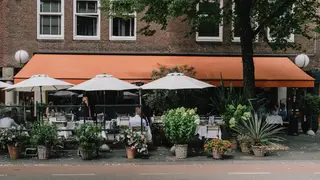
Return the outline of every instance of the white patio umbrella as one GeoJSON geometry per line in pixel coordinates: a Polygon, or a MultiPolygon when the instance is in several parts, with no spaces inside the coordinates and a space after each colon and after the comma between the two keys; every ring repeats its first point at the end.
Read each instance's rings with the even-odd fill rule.
{"type": "Polygon", "coordinates": [[[12,86],[11,85],[0,81],[0,89],[10,87],[8,86],[12,86]]]}
{"type": "Polygon", "coordinates": [[[69,88],[69,90],[73,90],[90,91],[120,91],[127,90],[140,89],[138,86],[134,85],[116,78],[111,75],[105,74],[100,74],[95,77],[89,80],[75,86],[71,88],[69,88]]]}
{"type": "MultiPolygon", "coordinates": [[[[62,81],[52,78],[47,75],[43,74],[37,74],[39,75],[34,75],[28,79],[20,82],[16,84],[10,86],[4,89],[7,91],[11,91],[14,90],[22,92],[31,92],[40,91],[40,93],[41,95],[43,90],[44,91],[53,91],[63,89],[65,89],[73,86],[74,85],[63,81],[62,81]]],[[[41,104],[42,102],[42,95],[41,96],[41,104]]]]}
{"type": "Polygon", "coordinates": [[[212,87],[216,87],[212,85],[198,80],[184,75],[183,73],[169,73],[168,75],[164,77],[151,82],[141,86],[142,89],[149,90],[161,89],[168,90],[191,89],[202,89],[212,87]]]}

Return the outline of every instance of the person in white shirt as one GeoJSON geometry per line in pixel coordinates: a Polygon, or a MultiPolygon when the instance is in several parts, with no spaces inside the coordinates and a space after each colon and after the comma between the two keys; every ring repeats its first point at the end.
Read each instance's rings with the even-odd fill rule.
{"type": "Polygon", "coordinates": [[[145,118],[142,118],[141,120],[141,110],[138,106],[136,109],[136,114],[135,116],[130,118],[129,122],[129,126],[132,127],[140,127],[141,125],[141,121],[142,119],[142,124],[146,131],[146,135],[148,142],[148,143],[152,143],[152,135],[150,127],[145,118]]]}
{"type": "Polygon", "coordinates": [[[8,113],[7,111],[5,117],[1,118],[0,121],[0,128],[6,128],[6,129],[14,127],[18,127],[18,123],[17,125],[14,120],[10,117],[11,113],[9,110],[8,113]]]}
{"type": "Polygon", "coordinates": [[[145,119],[143,118],[141,118],[141,110],[138,106],[136,109],[136,113],[135,116],[130,118],[129,122],[129,126],[132,127],[136,127],[141,126],[141,121],[142,119],[142,124],[144,127],[148,126],[145,119]]]}

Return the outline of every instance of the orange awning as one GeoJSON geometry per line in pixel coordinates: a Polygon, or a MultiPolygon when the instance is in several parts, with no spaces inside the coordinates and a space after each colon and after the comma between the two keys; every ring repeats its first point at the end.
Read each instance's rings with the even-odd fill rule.
{"type": "MultiPolygon", "coordinates": [[[[15,83],[28,78],[35,74],[46,74],[51,77],[66,81],[74,84],[78,84],[94,77],[98,74],[103,73],[110,74],[120,79],[131,82],[140,81],[146,82],[151,81],[151,71],[158,68],[158,64],[164,65],[168,67],[172,67],[178,65],[188,65],[194,67],[197,73],[196,78],[200,80],[209,82],[216,85],[220,85],[220,72],[226,84],[231,82],[235,86],[242,86],[243,75],[242,74],[242,64],[241,57],[220,57],[186,56],[159,56],[127,55],[76,55],[54,54],[36,54],[31,59],[14,78],[15,83]]],[[[299,68],[286,57],[254,57],[256,81],[256,87],[314,87],[314,79],[299,68]]]]}

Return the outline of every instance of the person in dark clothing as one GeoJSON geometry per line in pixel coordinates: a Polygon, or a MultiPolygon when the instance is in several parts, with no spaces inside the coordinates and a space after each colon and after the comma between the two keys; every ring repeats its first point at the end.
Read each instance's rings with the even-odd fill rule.
{"type": "Polygon", "coordinates": [[[81,117],[85,118],[88,119],[86,118],[91,117],[91,112],[88,100],[88,97],[83,97],[82,100],[81,107],[79,108],[80,116],[81,117]]]}

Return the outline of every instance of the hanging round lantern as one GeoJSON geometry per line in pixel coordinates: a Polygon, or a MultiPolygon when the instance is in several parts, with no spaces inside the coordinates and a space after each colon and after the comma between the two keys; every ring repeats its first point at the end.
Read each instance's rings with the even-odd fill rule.
{"type": "Polygon", "coordinates": [[[295,63],[298,67],[303,68],[307,66],[309,64],[310,60],[308,56],[306,54],[302,53],[302,54],[297,55],[295,59],[295,63]]]}
{"type": "Polygon", "coordinates": [[[23,64],[27,63],[29,60],[29,55],[26,51],[22,50],[20,50],[16,52],[15,55],[15,60],[20,63],[23,64]]]}

